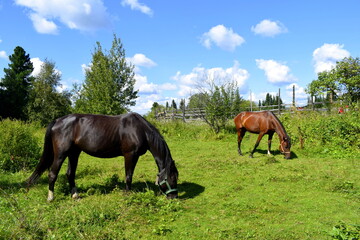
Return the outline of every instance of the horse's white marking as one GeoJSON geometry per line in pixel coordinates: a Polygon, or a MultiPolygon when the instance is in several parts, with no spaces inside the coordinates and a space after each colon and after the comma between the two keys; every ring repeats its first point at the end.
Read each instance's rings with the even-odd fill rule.
{"type": "Polygon", "coordinates": [[[73,187],[71,191],[72,197],[72,199],[78,199],[79,197],[79,193],[78,195],[77,189],[75,186],[74,189],[73,187]]]}
{"type": "Polygon", "coordinates": [[[49,198],[46,200],[50,202],[54,200],[54,192],[50,190],[48,192],[48,197],[49,198]]]}
{"type": "Polygon", "coordinates": [[[156,176],[155,185],[158,186],[159,184],[159,178],[160,177],[156,176]]]}

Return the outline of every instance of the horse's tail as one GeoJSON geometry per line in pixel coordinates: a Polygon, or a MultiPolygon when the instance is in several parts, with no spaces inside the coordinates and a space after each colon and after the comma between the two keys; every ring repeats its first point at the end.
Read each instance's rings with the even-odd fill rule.
{"type": "Polygon", "coordinates": [[[53,162],[54,158],[54,154],[52,141],[51,130],[55,123],[55,120],[48,125],[45,136],[44,143],[44,147],[42,155],[38,164],[35,170],[32,175],[28,178],[27,182],[27,186],[28,188],[35,183],[46,169],[49,169],[53,162]]]}

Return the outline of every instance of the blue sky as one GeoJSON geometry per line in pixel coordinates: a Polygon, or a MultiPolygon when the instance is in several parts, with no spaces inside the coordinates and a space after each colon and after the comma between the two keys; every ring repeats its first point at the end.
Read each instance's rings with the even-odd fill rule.
{"type": "Polygon", "coordinates": [[[81,83],[84,79],[84,70],[91,61],[91,55],[98,40],[105,49],[110,49],[114,33],[122,40],[128,60],[136,66],[136,88],[140,90],[136,106],[131,109],[142,114],[148,112],[155,101],[161,104],[188,97],[196,92],[198,83],[203,81],[203,76],[232,79],[238,83],[242,98],[256,100],[263,99],[266,93],[276,94],[280,87],[282,100],[287,103],[292,102],[291,91],[294,84],[296,88],[296,102],[300,105],[305,103],[307,97],[304,90],[311,81],[317,78],[317,72],[331,69],[337,61],[349,56],[360,57],[360,0],[335,1],[331,0],[274,1],[256,0],[249,1],[237,0],[224,0],[220,1],[204,0],[188,1],[170,0],[61,0],[0,0],[0,78],[4,75],[3,69],[9,66],[8,56],[12,54],[15,47],[20,45],[29,54],[35,66],[34,75],[38,72],[42,62],[46,59],[53,61],[62,75],[63,88],[71,89],[73,83],[81,83]]]}

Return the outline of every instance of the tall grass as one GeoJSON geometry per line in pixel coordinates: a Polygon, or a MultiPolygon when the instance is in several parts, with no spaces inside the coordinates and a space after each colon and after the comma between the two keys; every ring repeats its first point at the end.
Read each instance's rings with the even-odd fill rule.
{"type": "MultiPolygon", "coordinates": [[[[292,149],[294,158],[286,161],[278,151],[274,151],[274,156],[266,156],[267,143],[263,140],[251,160],[248,156],[238,156],[237,151],[236,134],[231,123],[220,135],[215,135],[203,124],[165,123],[156,123],[168,143],[179,170],[179,199],[169,201],[160,193],[154,182],[157,171],[155,161],[149,153],[141,157],[136,168],[133,181],[133,191],[125,193],[123,158],[107,159],[99,159],[81,153],[76,179],[81,198],[78,202],[71,199],[65,174],[66,166],[63,166],[55,187],[55,201],[51,203],[46,202],[47,186],[47,175],[42,176],[38,184],[27,193],[21,184],[32,172],[22,171],[13,174],[5,173],[0,176],[0,239],[347,239],[340,236],[359,237],[360,193],[360,170],[358,162],[360,155],[357,150],[349,151],[348,156],[322,153],[320,144],[309,143],[311,135],[305,139],[305,143],[301,147],[297,130],[291,121],[305,125],[309,122],[299,116],[282,120],[294,142],[292,149]]],[[[248,133],[243,140],[243,153],[250,153],[258,136],[248,133]]]]}

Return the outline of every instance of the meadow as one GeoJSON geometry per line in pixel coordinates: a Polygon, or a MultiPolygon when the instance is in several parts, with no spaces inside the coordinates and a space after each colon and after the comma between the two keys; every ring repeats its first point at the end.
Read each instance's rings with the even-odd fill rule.
{"type": "Polygon", "coordinates": [[[317,141],[308,134],[316,130],[316,124],[326,121],[317,116],[313,117],[315,123],[312,128],[304,126],[301,121],[285,116],[283,122],[293,140],[292,159],[285,160],[278,150],[278,136],[273,137],[273,156],[266,156],[267,142],[265,137],[252,158],[247,157],[255,143],[257,135],[247,134],[242,143],[243,156],[238,156],[237,149],[236,134],[231,124],[227,129],[215,136],[205,124],[163,123],[156,123],[168,144],[179,171],[179,199],[167,200],[154,184],[157,171],[155,161],[149,152],[140,158],[136,168],[131,192],[125,192],[124,175],[124,162],[122,157],[111,159],[98,159],[81,153],[76,180],[81,199],[71,200],[65,173],[67,161],[63,166],[55,187],[55,201],[47,203],[47,173],[43,174],[38,183],[27,192],[22,184],[30,175],[32,171],[22,171],[14,173],[0,173],[0,239],[293,239],[358,239],[360,232],[360,153],[357,145],[348,147],[331,144],[332,139],[328,142],[317,141]],[[298,122],[295,127],[292,121],[298,122]]]}

